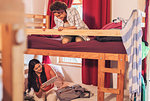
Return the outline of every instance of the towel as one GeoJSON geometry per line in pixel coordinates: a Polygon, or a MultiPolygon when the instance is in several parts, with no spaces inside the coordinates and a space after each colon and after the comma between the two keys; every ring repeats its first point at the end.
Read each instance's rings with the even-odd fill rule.
{"type": "Polygon", "coordinates": [[[142,12],[139,10],[134,9],[128,21],[124,27],[121,31],[122,38],[123,42],[124,45],[128,56],[129,68],[129,95],[130,99],[133,99],[136,94],[136,101],[141,101],[141,77],[142,61],[142,30],[141,26],[142,18],[142,12]]]}

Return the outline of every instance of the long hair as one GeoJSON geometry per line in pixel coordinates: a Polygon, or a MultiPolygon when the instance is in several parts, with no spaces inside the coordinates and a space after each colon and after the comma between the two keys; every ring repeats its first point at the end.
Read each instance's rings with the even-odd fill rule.
{"type": "MultiPolygon", "coordinates": [[[[28,78],[28,91],[29,93],[32,87],[36,93],[37,92],[38,92],[40,88],[39,78],[38,77],[34,70],[35,65],[40,63],[39,60],[35,59],[31,59],[33,60],[30,60],[29,65],[28,78]]],[[[42,71],[40,77],[40,78],[43,84],[46,80],[47,82],[47,80],[44,67],[42,64],[42,71]]]]}

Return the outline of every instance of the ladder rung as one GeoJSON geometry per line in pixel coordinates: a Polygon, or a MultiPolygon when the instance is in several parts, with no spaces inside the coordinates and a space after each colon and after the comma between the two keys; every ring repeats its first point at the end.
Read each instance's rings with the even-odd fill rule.
{"type": "Polygon", "coordinates": [[[104,68],[100,71],[110,73],[119,73],[120,75],[120,70],[118,69],[104,68]]]}
{"type": "Polygon", "coordinates": [[[101,92],[110,93],[116,94],[120,94],[120,90],[119,89],[107,88],[102,88],[101,86],[100,90],[101,92]]]}

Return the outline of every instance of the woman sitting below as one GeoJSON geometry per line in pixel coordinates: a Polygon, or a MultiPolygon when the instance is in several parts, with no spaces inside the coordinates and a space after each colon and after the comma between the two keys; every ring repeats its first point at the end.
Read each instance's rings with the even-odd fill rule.
{"type": "MultiPolygon", "coordinates": [[[[62,31],[64,29],[88,29],[87,25],[82,21],[78,12],[75,8],[67,8],[67,5],[63,2],[59,1],[55,1],[55,2],[51,4],[50,9],[53,13],[54,15],[54,19],[56,26],[55,25],[54,29],[58,29],[58,31],[62,31]]],[[[74,36],[64,35],[66,36],[62,36],[62,43],[65,44],[69,42],[74,42],[87,41],[91,40],[86,36],[74,36]]]]}
{"type": "Polygon", "coordinates": [[[53,77],[57,76],[56,75],[52,68],[48,65],[46,64],[42,65],[37,59],[33,59],[31,60],[30,60],[29,64],[28,79],[28,89],[30,93],[31,88],[33,88],[35,93],[34,99],[36,100],[34,101],[45,101],[45,97],[47,100],[48,101],[55,101],[56,99],[56,95],[54,89],[53,90],[54,84],[51,84],[47,86],[48,85],[41,85],[45,82],[53,77]]]}

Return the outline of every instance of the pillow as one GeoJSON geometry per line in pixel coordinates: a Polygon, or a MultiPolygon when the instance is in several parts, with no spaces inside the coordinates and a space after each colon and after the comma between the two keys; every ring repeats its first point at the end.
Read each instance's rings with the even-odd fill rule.
{"type": "Polygon", "coordinates": [[[58,88],[62,88],[60,87],[63,86],[64,82],[64,74],[62,69],[61,66],[52,64],[48,64],[56,71],[57,76],[58,76],[55,82],[54,81],[54,85],[58,88]]]}

